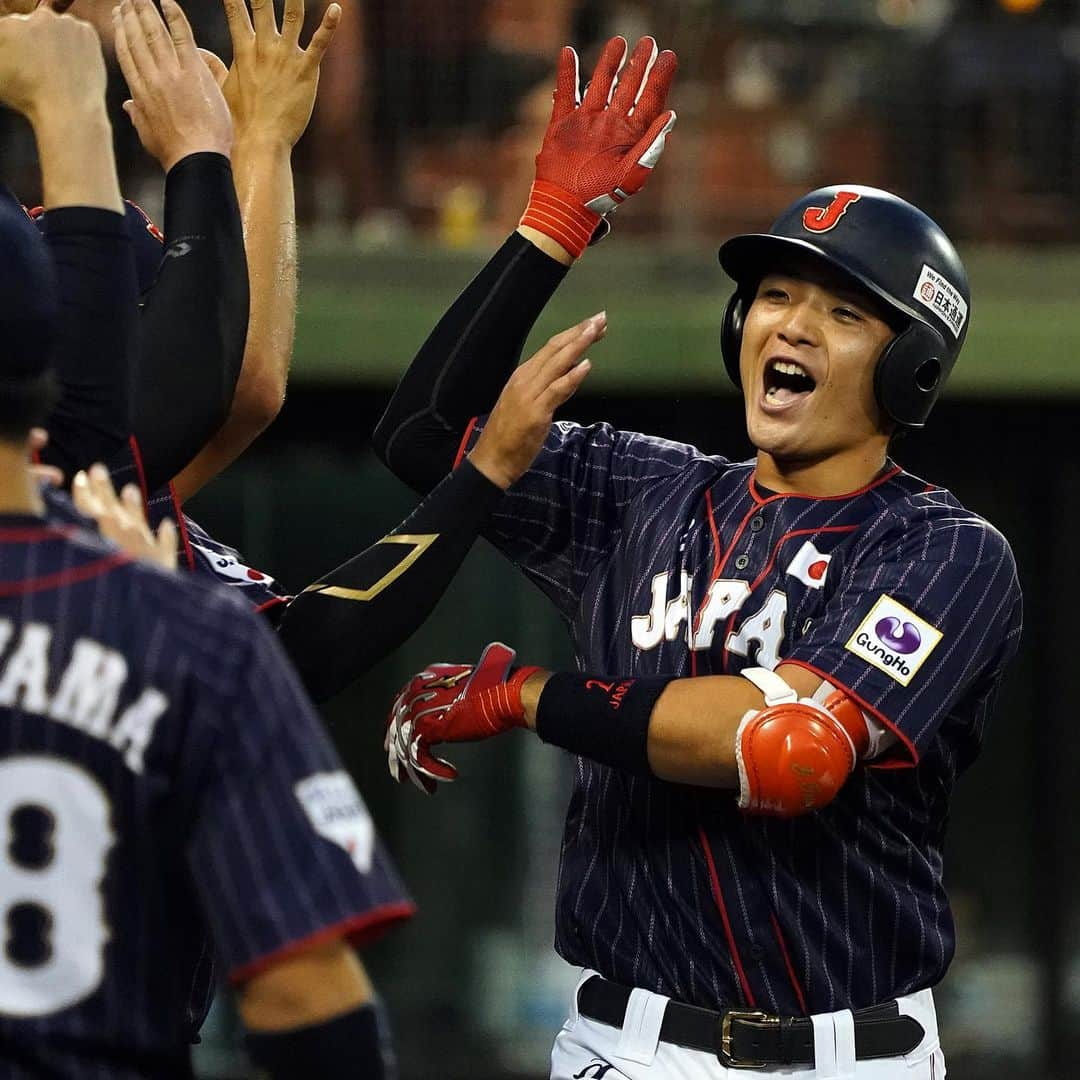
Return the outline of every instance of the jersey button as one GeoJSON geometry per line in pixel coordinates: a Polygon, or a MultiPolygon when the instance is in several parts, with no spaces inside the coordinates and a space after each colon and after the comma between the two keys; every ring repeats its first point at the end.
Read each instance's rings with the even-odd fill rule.
{"type": "Polygon", "coordinates": [[[749,950],[749,954],[753,962],[759,962],[765,957],[765,949],[759,944],[754,943],[749,950]]]}
{"type": "Polygon", "coordinates": [[[742,570],[746,568],[750,562],[749,555],[744,554],[737,557],[735,561],[735,565],[737,569],[742,570]]]}
{"type": "Polygon", "coordinates": [[[750,522],[750,528],[752,532],[759,532],[764,526],[764,519],[759,515],[752,518],[750,522]]]}

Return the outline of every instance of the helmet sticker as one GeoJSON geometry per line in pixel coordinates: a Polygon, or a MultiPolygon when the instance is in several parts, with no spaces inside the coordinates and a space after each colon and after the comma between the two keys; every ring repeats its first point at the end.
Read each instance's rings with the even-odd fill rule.
{"type": "Polygon", "coordinates": [[[851,204],[859,200],[861,196],[857,193],[849,191],[840,191],[834,197],[831,203],[826,207],[809,207],[805,210],[802,221],[804,228],[815,233],[825,233],[835,228],[851,204]]]}
{"type": "Polygon", "coordinates": [[[955,337],[959,338],[968,317],[968,304],[958,289],[942,275],[924,263],[912,297],[944,321],[955,337]]]}

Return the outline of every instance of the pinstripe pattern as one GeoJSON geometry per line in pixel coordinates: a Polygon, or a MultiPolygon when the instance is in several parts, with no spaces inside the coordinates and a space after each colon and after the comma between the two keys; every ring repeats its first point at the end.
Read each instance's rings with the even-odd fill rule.
{"type": "Polygon", "coordinates": [[[781,659],[805,664],[850,689],[901,737],[875,766],[858,769],[833,803],[819,813],[791,820],[742,816],[730,794],[642,780],[578,758],[565,830],[557,896],[556,946],[565,959],[614,979],[710,1008],[750,1005],[785,1014],[863,1007],[938,982],[953,955],[953,925],[942,883],[942,849],[948,798],[957,775],[976,756],[1002,669],[1015,650],[1020,628],[1020,597],[1012,555],[1002,536],[944,492],[894,467],[866,490],[836,499],[767,496],[752,484],[753,463],[734,463],[670,442],[595,426],[558,423],[531,471],[507,494],[488,535],[555,603],[569,626],[581,669],[606,677],[736,673],[765,656],[767,639],[781,659]],[[880,595],[889,594],[945,634],[907,688],[843,647],[880,595]],[[808,540],[828,563],[823,582],[786,572],[808,540]],[[717,596],[749,591],[741,606],[710,622],[709,585],[718,578],[717,596]],[[664,625],[656,640],[633,637],[635,624],[640,635],[664,625]]]}
{"type": "MultiPolygon", "coordinates": [[[[294,792],[298,780],[339,770],[341,765],[270,630],[228,591],[190,578],[180,580],[139,564],[110,562],[111,550],[80,529],[34,529],[33,523],[0,518],[0,583],[65,575],[73,584],[0,596],[0,617],[16,627],[0,647],[0,673],[8,662],[22,626],[33,621],[51,628],[49,695],[53,695],[75,641],[88,638],[124,656],[128,665],[117,711],[154,686],[168,699],[137,773],[105,739],[30,710],[24,698],[0,710],[0,765],[44,754],[82,767],[107,795],[114,840],[101,888],[108,933],[102,981],[82,1002],[32,1019],[0,1015],[0,1077],[51,1075],[120,1078],[188,1075],[187,1045],[205,1013],[212,987],[212,954],[227,972],[251,975],[275,955],[337,926],[343,933],[372,934],[412,912],[391,863],[377,842],[369,871],[359,872],[349,852],[317,831],[294,792]],[[103,567],[93,576],[79,573],[88,564],[103,567]]],[[[57,515],[72,516],[63,503],[53,503],[57,515]]],[[[0,876],[9,855],[0,852],[0,876]]]]}

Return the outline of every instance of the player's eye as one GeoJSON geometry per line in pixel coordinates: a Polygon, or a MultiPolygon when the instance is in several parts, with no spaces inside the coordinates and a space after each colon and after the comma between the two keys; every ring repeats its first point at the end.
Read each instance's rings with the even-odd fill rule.
{"type": "Polygon", "coordinates": [[[836,316],[844,321],[859,322],[863,321],[863,315],[851,307],[840,306],[833,309],[836,316]]]}
{"type": "Polygon", "coordinates": [[[777,286],[774,286],[762,289],[759,295],[763,298],[775,301],[783,301],[788,299],[788,295],[785,290],[777,286]]]}

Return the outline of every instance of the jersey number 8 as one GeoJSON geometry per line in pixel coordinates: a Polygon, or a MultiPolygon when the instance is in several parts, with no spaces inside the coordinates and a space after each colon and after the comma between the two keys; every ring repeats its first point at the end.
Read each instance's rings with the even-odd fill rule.
{"type": "Polygon", "coordinates": [[[6,837],[0,859],[0,1016],[40,1017],[73,1005],[93,993],[103,979],[104,947],[108,937],[101,886],[107,854],[113,844],[108,797],[94,779],[83,769],[51,756],[19,756],[0,761],[0,835],[6,837]]]}

